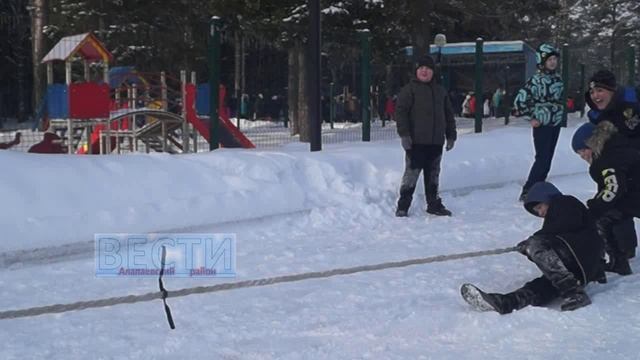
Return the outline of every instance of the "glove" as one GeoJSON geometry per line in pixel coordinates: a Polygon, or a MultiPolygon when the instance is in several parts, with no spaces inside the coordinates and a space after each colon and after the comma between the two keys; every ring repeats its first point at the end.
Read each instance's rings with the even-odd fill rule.
{"type": "Polygon", "coordinates": [[[402,138],[401,136],[401,144],[404,150],[407,151],[411,150],[412,146],[412,141],[411,137],[407,136],[403,136],[402,138]]]}
{"type": "Polygon", "coordinates": [[[445,147],[446,151],[449,151],[454,147],[455,141],[454,139],[446,139],[446,143],[445,147]]]}
{"type": "Polygon", "coordinates": [[[521,254],[526,256],[527,254],[528,240],[530,239],[527,239],[520,242],[516,245],[516,251],[520,253],[521,254]]]}

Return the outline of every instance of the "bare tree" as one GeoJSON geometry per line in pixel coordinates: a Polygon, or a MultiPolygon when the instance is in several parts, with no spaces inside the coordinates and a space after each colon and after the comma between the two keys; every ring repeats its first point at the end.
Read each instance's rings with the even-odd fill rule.
{"type": "Polygon", "coordinates": [[[415,63],[419,57],[429,54],[429,48],[431,41],[431,21],[430,16],[432,16],[434,8],[433,0],[408,0],[408,8],[411,14],[415,15],[409,19],[412,21],[411,26],[411,35],[413,46],[413,57],[415,63]]]}
{"type": "Polygon", "coordinates": [[[301,142],[310,142],[310,126],[308,116],[307,93],[308,89],[306,85],[307,72],[306,65],[306,51],[300,49],[298,53],[298,93],[298,105],[297,118],[299,134],[301,142]]]}
{"type": "Polygon", "coordinates": [[[288,115],[291,126],[291,135],[295,135],[299,133],[298,108],[299,81],[298,76],[299,72],[298,67],[298,62],[300,47],[298,44],[292,47],[288,51],[288,115]]]}
{"type": "Polygon", "coordinates": [[[40,62],[44,55],[44,38],[43,31],[47,21],[47,0],[31,0],[31,12],[32,22],[31,30],[32,44],[33,88],[33,95],[32,100],[33,108],[35,108],[42,99],[42,92],[44,88],[44,72],[41,67],[40,62]]]}

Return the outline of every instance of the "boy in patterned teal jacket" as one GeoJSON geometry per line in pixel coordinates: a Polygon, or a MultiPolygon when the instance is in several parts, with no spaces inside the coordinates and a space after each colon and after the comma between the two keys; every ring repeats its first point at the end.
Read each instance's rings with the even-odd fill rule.
{"type": "Polygon", "coordinates": [[[523,187],[520,197],[520,201],[524,200],[531,186],[538,182],[546,180],[550,168],[557,143],[561,127],[567,125],[562,122],[564,107],[562,100],[564,85],[560,76],[556,71],[558,66],[559,52],[552,46],[548,44],[542,44],[537,48],[536,57],[539,71],[527,81],[523,88],[519,90],[514,101],[514,110],[517,115],[527,117],[533,129],[533,136],[535,152],[535,160],[532,166],[527,180],[523,187]]]}

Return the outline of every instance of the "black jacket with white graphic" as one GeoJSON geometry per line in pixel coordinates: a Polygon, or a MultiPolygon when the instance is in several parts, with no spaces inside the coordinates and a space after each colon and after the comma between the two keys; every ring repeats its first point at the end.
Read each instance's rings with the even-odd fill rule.
{"type": "Polygon", "coordinates": [[[628,138],[618,133],[614,125],[607,121],[603,121],[597,126],[592,137],[587,141],[587,145],[593,150],[594,154],[592,163],[589,169],[590,176],[598,184],[598,194],[586,203],[596,218],[611,210],[619,210],[624,214],[640,218],[640,151],[632,146],[628,138]]]}

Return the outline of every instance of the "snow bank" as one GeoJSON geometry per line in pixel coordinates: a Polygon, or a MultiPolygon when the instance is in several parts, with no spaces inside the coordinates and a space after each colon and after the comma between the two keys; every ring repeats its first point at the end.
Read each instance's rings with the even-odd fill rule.
{"type": "MultiPolygon", "coordinates": [[[[101,156],[45,155],[0,151],[0,161],[7,170],[0,174],[0,197],[3,201],[1,224],[5,238],[0,244],[1,252],[90,241],[95,233],[164,231],[333,206],[358,207],[385,197],[395,197],[402,173],[404,154],[397,140],[380,143],[357,143],[327,146],[320,153],[309,153],[306,146],[291,146],[283,151],[267,151],[223,149],[211,153],[183,155],[149,154],[101,156]]],[[[509,126],[481,134],[464,134],[460,136],[454,150],[445,154],[441,178],[441,191],[498,185],[525,179],[533,158],[533,149],[530,130],[520,126],[509,126]]],[[[551,175],[563,175],[586,171],[586,166],[569,148],[572,129],[562,131],[551,175]]],[[[424,193],[420,186],[417,193],[424,193]]]]}

